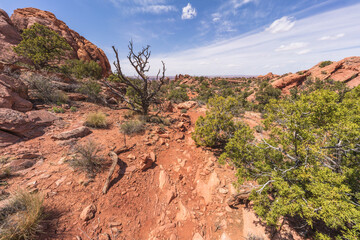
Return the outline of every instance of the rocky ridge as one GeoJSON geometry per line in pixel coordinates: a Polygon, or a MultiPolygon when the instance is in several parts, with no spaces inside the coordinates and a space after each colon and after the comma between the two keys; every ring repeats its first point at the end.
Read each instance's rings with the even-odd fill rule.
{"type": "MultiPolygon", "coordinates": [[[[294,73],[281,77],[275,77],[270,80],[273,87],[281,89],[283,93],[288,94],[291,88],[302,85],[303,82],[309,77],[314,80],[317,79],[322,80],[331,79],[335,81],[345,82],[348,87],[352,88],[358,86],[360,83],[360,57],[355,56],[346,58],[337,62],[333,62],[327,66],[321,67],[321,62],[316,65],[308,70],[301,71],[294,73]]],[[[267,76],[272,76],[268,74],[267,76]]]]}
{"type": "Polygon", "coordinates": [[[79,59],[88,61],[92,60],[96,62],[101,66],[103,75],[105,77],[111,73],[111,67],[107,58],[103,50],[99,48],[75,31],[71,29],[62,21],[56,18],[54,14],[50,12],[41,10],[34,8],[24,8],[20,9],[16,9],[10,18],[5,11],[0,10],[0,49],[2,52],[1,60],[7,62],[13,62],[19,59],[12,50],[12,47],[17,45],[22,40],[20,35],[21,31],[30,27],[35,23],[38,23],[46,26],[55,31],[63,37],[65,38],[73,50],[68,57],[70,59],[79,59]]]}

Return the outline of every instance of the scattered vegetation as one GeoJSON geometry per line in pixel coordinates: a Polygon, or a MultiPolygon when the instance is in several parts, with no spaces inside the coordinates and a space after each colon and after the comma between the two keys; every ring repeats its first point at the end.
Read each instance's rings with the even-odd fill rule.
{"type": "Polygon", "coordinates": [[[359,173],[360,120],[358,116],[360,112],[360,88],[358,87],[342,96],[338,93],[330,90],[316,90],[309,94],[302,94],[295,100],[290,98],[278,100],[273,99],[266,107],[265,122],[266,129],[270,131],[269,137],[258,142],[254,137],[253,132],[249,127],[244,125],[240,128],[236,128],[235,132],[226,145],[220,159],[224,162],[229,162],[237,168],[238,180],[240,184],[247,180],[256,182],[260,185],[254,189],[250,198],[253,202],[256,213],[272,226],[276,226],[281,218],[295,217],[302,226],[302,230],[311,236],[321,239],[358,239],[360,235],[360,211],[359,204],[360,200],[359,173]]]}
{"type": "Polygon", "coordinates": [[[145,121],[139,120],[128,120],[119,125],[120,131],[120,132],[124,134],[124,139],[123,137],[124,145],[125,147],[126,145],[126,135],[131,135],[141,133],[145,131],[145,121]]]}
{"type": "Polygon", "coordinates": [[[38,193],[32,194],[24,190],[19,190],[10,197],[8,204],[3,207],[0,212],[0,240],[6,240],[37,239],[36,237],[37,233],[41,232],[41,224],[44,218],[43,197],[38,193]]]}
{"type": "Polygon", "coordinates": [[[67,53],[65,52],[72,49],[65,39],[60,36],[54,31],[43,25],[36,23],[27,29],[24,29],[21,35],[22,40],[17,46],[13,48],[15,52],[19,55],[27,58],[33,63],[34,67],[38,70],[51,66],[55,62],[57,62],[67,53]]]}
{"type": "Polygon", "coordinates": [[[73,106],[71,106],[70,109],[71,112],[77,112],[78,111],[77,107],[73,106]]]}
{"type": "Polygon", "coordinates": [[[108,125],[107,121],[106,116],[104,113],[100,112],[92,112],[94,113],[89,113],[86,118],[85,125],[90,127],[97,128],[106,128],[108,125]]]}
{"type": "Polygon", "coordinates": [[[102,76],[102,69],[99,64],[98,64],[94,61],[87,61],[75,59],[71,59],[73,60],[68,60],[65,65],[61,66],[60,71],[65,74],[67,75],[71,75],[78,79],[89,78],[96,79],[100,79],[102,76]]]}
{"type": "Polygon", "coordinates": [[[167,99],[174,103],[179,103],[184,102],[189,100],[189,96],[187,94],[186,88],[176,88],[172,90],[171,90],[167,97],[167,99]]]}
{"type": "Polygon", "coordinates": [[[57,107],[55,106],[51,108],[51,112],[58,113],[63,113],[66,111],[61,107],[57,107]]]}
{"type": "Polygon", "coordinates": [[[319,66],[321,68],[323,68],[333,63],[332,61],[324,61],[320,63],[319,66]]]}
{"type": "Polygon", "coordinates": [[[47,78],[40,75],[33,75],[28,79],[29,87],[35,91],[35,97],[47,103],[52,103],[61,104],[66,103],[68,102],[68,98],[66,94],[59,90],[57,88],[52,82],[51,80],[47,78]]]}
{"type": "Polygon", "coordinates": [[[87,173],[89,177],[95,177],[96,173],[100,171],[103,164],[104,159],[103,158],[99,153],[100,153],[101,149],[97,143],[92,140],[90,140],[84,144],[78,144],[74,147],[73,152],[74,154],[72,158],[69,162],[70,166],[85,172],[87,173]]]}
{"type": "Polygon", "coordinates": [[[123,122],[120,126],[120,131],[125,134],[128,135],[130,135],[140,133],[144,131],[145,129],[145,123],[144,121],[136,120],[131,120],[123,122]]]}
{"type": "Polygon", "coordinates": [[[272,99],[279,99],[281,95],[281,90],[273,87],[269,82],[265,81],[261,83],[258,90],[255,94],[255,98],[258,103],[256,107],[258,111],[263,111],[265,107],[270,101],[272,99]]]}
{"type": "Polygon", "coordinates": [[[236,99],[232,97],[225,98],[220,96],[209,99],[208,107],[210,111],[207,111],[205,117],[200,116],[196,122],[195,131],[192,135],[192,137],[196,144],[200,146],[216,147],[223,146],[233,135],[237,127],[239,127],[237,123],[233,121],[234,116],[239,116],[240,112],[236,99]]]}
{"type": "Polygon", "coordinates": [[[101,85],[96,81],[94,80],[89,80],[82,82],[80,87],[78,90],[79,92],[84,94],[87,95],[89,101],[95,102],[99,102],[100,100],[101,85]]]}

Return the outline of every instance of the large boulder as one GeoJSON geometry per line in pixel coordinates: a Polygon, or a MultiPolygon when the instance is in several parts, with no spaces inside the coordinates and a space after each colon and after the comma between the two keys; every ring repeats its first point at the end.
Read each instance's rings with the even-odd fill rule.
{"type": "Polygon", "coordinates": [[[11,20],[19,31],[21,31],[30,27],[35,23],[38,23],[46,26],[55,31],[60,35],[66,39],[66,40],[73,49],[72,53],[67,57],[70,59],[80,59],[89,61],[92,60],[98,63],[102,68],[104,77],[108,76],[111,71],[111,67],[107,58],[103,50],[99,48],[95,45],[73,30],[68,27],[64,22],[56,18],[54,14],[50,12],[41,10],[34,8],[23,8],[21,9],[16,9],[11,16],[11,20]]]}
{"type": "Polygon", "coordinates": [[[21,40],[21,37],[17,29],[13,24],[8,15],[4,10],[0,9],[0,53],[1,51],[0,61],[7,62],[14,62],[19,59],[18,58],[17,54],[12,50],[12,47],[17,45],[21,40]]]}
{"type": "Polygon", "coordinates": [[[16,136],[6,132],[0,130],[0,147],[6,147],[15,143],[19,141],[20,139],[20,137],[16,136]]]}
{"type": "Polygon", "coordinates": [[[0,74],[0,108],[9,108],[23,112],[29,111],[31,110],[33,106],[31,102],[27,100],[28,98],[28,90],[26,86],[23,82],[18,79],[8,76],[4,74],[0,74]]]}
{"type": "Polygon", "coordinates": [[[7,133],[15,136],[20,137],[32,138],[40,136],[44,134],[44,129],[58,119],[55,115],[45,110],[41,110],[31,111],[27,113],[24,113],[10,109],[4,108],[0,108],[0,130],[7,133]]]}

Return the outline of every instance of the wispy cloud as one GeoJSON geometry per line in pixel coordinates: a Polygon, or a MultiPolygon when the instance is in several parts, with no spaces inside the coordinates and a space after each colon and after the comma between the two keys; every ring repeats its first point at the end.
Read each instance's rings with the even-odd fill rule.
{"type": "MultiPolygon", "coordinates": [[[[270,71],[274,71],[279,74],[291,71],[295,72],[301,70],[309,68],[321,61],[329,59],[335,61],[349,56],[353,56],[355,52],[360,52],[360,47],[358,39],[360,39],[360,32],[357,30],[358,26],[353,22],[360,22],[360,4],[347,7],[300,19],[296,21],[296,25],[292,27],[291,31],[284,32],[281,34],[273,34],[263,28],[259,28],[257,32],[240,35],[236,37],[204,46],[177,52],[168,53],[164,55],[157,55],[151,60],[152,68],[154,71],[160,67],[161,59],[165,62],[168,70],[167,75],[174,75],[180,73],[185,73],[197,75],[213,75],[220,74],[224,75],[247,74],[264,74],[270,71]],[[316,41],[324,36],[337,36],[340,28],[345,37],[340,38],[336,41],[327,41],[325,45],[323,41],[316,41]],[[279,51],[274,51],[274,49],[282,49],[279,51]],[[279,46],[279,42],[284,44],[279,46]]],[[[131,66],[127,65],[126,71],[131,73],[131,66]]]]}
{"type": "Polygon", "coordinates": [[[192,19],[196,17],[197,16],[197,12],[195,8],[194,9],[190,3],[188,3],[187,6],[183,7],[182,12],[182,16],[180,17],[184,20],[192,19]]]}
{"type": "Polygon", "coordinates": [[[290,17],[285,16],[281,18],[276,20],[267,28],[266,27],[266,31],[268,31],[274,34],[276,33],[285,32],[289,31],[290,30],[294,27],[295,23],[295,21],[290,17]]]}
{"type": "Polygon", "coordinates": [[[256,1],[254,0],[231,0],[230,2],[235,9],[240,7],[248,3],[256,1]]]}
{"type": "Polygon", "coordinates": [[[293,50],[297,49],[302,48],[308,45],[308,43],[304,42],[294,42],[284,45],[282,45],[279,47],[274,50],[276,51],[286,51],[293,50]]]}
{"type": "Polygon", "coordinates": [[[172,11],[177,11],[177,9],[175,6],[167,4],[167,0],[135,0],[131,1],[127,0],[108,0],[116,7],[124,9],[126,12],[131,13],[137,13],[139,12],[157,14],[166,13],[172,11]]]}
{"type": "Polygon", "coordinates": [[[307,54],[307,53],[311,52],[311,49],[305,49],[295,52],[299,55],[307,54]]]}
{"type": "Polygon", "coordinates": [[[333,35],[329,36],[330,35],[323,36],[317,40],[323,41],[326,40],[336,40],[345,36],[345,35],[344,33],[340,33],[340,34],[333,35]]]}
{"type": "Polygon", "coordinates": [[[145,12],[159,14],[163,12],[177,11],[176,10],[178,9],[174,6],[168,5],[147,5],[149,6],[140,7],[139,10],[143,12],[145,12]]]}

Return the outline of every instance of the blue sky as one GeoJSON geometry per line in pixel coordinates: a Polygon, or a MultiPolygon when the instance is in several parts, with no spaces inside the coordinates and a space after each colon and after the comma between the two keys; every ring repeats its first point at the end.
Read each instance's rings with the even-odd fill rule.
{"type": "Polygon", "coordinates": [[[136,48],[149,44],[152,51],[151,70],[155,73],[162,59],[166,63],[168,76],[180,73],[187,73],[193,75],[249,75],[264,74],[270,71],[280,74],[288,72],[294,72],[308,68],[323,60],[339,60],[345,57],[360,55],[360,0],[354,0],[190,0],[60,0],[0,0],[0,5],[10,16],[15,8],[34,7],[52,12],[70,27],[103,49],[112,63],[114,56],[111,49],[112,44],[118,48],[122,59],[122,64],[125,72],[131,75],[133,72],[126,59],[128,41],[132,39],[136,48]]]}

